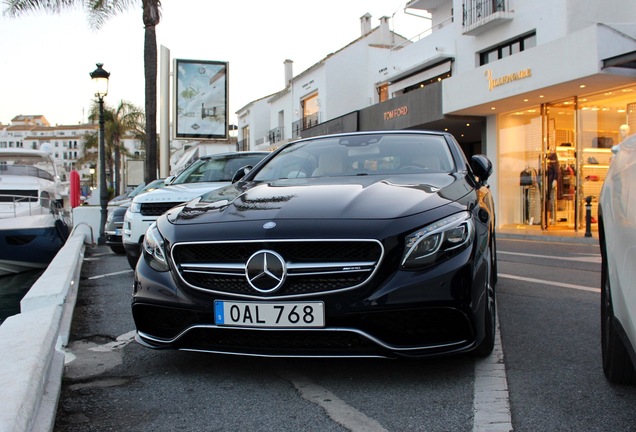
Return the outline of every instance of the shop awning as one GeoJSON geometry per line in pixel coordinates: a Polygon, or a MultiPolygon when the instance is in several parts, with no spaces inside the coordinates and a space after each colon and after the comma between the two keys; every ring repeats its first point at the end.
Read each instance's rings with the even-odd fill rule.
{"type": "Polygon", "coordinates": [[[631,52],[623,54],[603,60],[603,68],[616,67],[627,68],[632,69],[636,69],[636,51],[631,52]]]}
{"type": "Polygon", "coordinates": [[[389,84],[389,94],[393,94],[415,84],[429,80],[442,75],[451,73],[452,69],[452,59],[449,58],[437,63],[437,64],[427,67],[419,71],[403,77],[394,77],[389,84]]]}

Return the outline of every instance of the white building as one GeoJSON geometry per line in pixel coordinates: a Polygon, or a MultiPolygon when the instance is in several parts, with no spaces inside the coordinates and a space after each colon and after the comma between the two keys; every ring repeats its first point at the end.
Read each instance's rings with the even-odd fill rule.
{"type": "MultiPolygon", "coordinates": [[[[46,149],[51,153],[63,176],[73,170],[78,171],[82,183],[87,185],[91,184],[91,175],[94,185],[97,180],[96,174],[90,174],[91,164],[77,162],[85,155],[85,135],[90,134],[98,134],[99,125],[92,123],[73,125],[61,125],[51,126],[43,115],[18,115],[13,118],[10,125],[0,125],[0,148],[17,148],[46,149]]],[[[143,158],[142,142],[131,135],[127,135],[122,138],[123,144],[133,158],[143,158]]],[[[125,165],[127,157],[122,156],[123,183],[127,185],[125,165]]]]}
{"type": "Polygon", "coordinates": [[[422,20],[422,35],[409,42],[389,31],[388,18],[381,18],[380,26],[365,34],[368,15],[361,17],[363,36],[290,80],[282,92],[256,100],[239,111],[239,139],[246,148],[271,147],[275,142],[333,132],[391,129],[446,129],[454,134],[468,156],[483,152],[493,161],[495,172],[489,183],[496,199],[498,226],[526,228],[584,230],[585,198],[589,196],[596,216],[596,200],[609,163],[611,143],[618,143],[629,127],[636,132],[636,2],[629,0],[536,0],[532,2],[517,0],[410,0],[406,6],[410,11],[429,12],[432,20],[422,20]],[[522,186],[521,173],[527,169],[531,174],[522,186]]]}

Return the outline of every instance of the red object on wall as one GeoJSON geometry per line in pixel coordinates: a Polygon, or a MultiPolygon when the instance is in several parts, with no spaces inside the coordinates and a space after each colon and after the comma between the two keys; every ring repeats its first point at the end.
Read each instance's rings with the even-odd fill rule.
{"type": "Polygon", "coordinates": [[[70,172],[70,179],[69,200],[72,209],[80,205],[80,179],[79,175],[77,171],[74,170],[70,172]]]}

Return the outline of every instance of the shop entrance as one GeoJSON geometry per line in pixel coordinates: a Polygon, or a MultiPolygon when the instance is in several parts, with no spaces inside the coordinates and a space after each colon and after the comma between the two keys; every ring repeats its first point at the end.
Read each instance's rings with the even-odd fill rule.
{"type": "Polygon", "coordinates": [[[569,99],[542,105],[542,122],[543,138],[541,180],[541,196],[542,206],[541,225],[544,230],[553,227],[559,229],[577,229],[578,211],[576,194],[577,188],[577,139],[576,135],[577,125],[577,102],[575,97],[569,99]]]}
{"type": "Polygon", "coordinates": [[[498,151],[499,179],[498,183],[499,221],[502,226],[525,230],[567,230],[580,231],[586,229],[586,198],[591,202],[591,231],[597,230],[598,199],[612,156],[611,147],[636,131],[636,86],[608,89],[601,93],[575,96],[563,100],[525,107],[498,116],[499,147],[498,151]]]}

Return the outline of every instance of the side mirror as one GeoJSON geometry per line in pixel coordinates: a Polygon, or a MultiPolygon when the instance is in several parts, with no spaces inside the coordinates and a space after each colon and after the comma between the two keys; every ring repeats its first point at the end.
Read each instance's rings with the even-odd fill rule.
{"type": "Polygon", "coordinates": [[[234,183],[240,180],[246,175],[250,172],[253,167],[248,165],[240,168],[235,173],[232,178],[232,183],[234,183]]]}
{"type": "Polygon", "coordinates": [[[479,154],[472,156],[471,161],[471,167],[474,173],[482,184],[486,184],[487,179],[492,175],[492,170],[493,170],[491,161],[484,155],[479,154]]]}
{"type": "Polygon", "coordinates": [[[168,185],[173,181],[176,176],[171,176],[167,177],[164,181],[164,184],[167,186],[168,185]]]}

